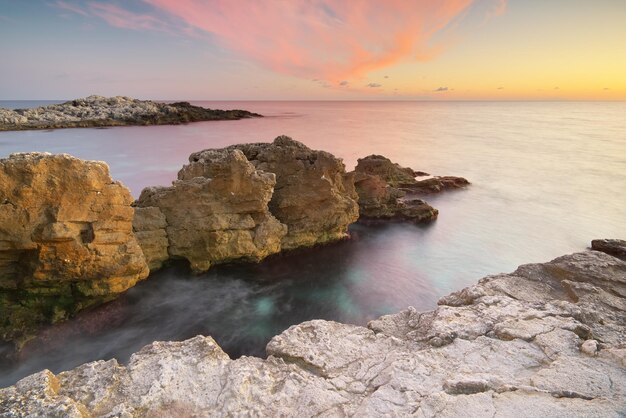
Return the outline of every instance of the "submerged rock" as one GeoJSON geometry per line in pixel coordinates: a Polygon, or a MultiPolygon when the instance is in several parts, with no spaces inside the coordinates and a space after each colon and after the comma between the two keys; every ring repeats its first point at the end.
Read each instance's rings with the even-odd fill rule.
{"type": "MultiPolygon", "coordinates": [[[[347,237],[347,226],[358,219],[358,204],[352,174],[346,174],[343,162],[328,152],[312,150],[302,144],[286,136],[279,136],[271,143],[259,143],[235,145],[225,148],[226,151],[240,150],[256,169],[268,173],[274,173],[276,180],[276,186],[269,202],[269,210],[279,221],[287,226],[288,230],[281,243],[282,249],[286,250],[326,243],[347,237]]],[[[190,155],[190,167],[201,167],[211,154],[222,150],[206,150],[190,155]]],[[[196,175],[190,172],[187,177],[196,175]]]]}
{"type": "Polygon", "coordinates": [[[207,271],[211,265],[240,260],[258,261],[281,250],[281,239],[285,236],[287,228],[268,211],[268,203],[272,197],[276,180],[274,174],[255,169],[242,152],[236,149],[205,151],[201,159],[197,159],[181,169],[176,180],[171,187],[151,187],[144,189],[135,204],[139,209],[134,229],[150,232],[140,239],[144,247],[155,247],[147,252],[150,263],[157,268],[164,260],[162,256],[167,252],[169,257],[187,259],[195,272],[207,271]],[[148,213],[152,213],[158,218],[158,211],[164,215],[164,228],[168,242],[161,239],[163,233],[159,232],[159,242],[152,240],[160,225],[146,226],[148,213]]]}
{"type": "Polygon", "coordinates": [[[464,187],[470,184],[466,179],[458,177],[436,177],[418,181],[414,177],[428,174],[400,166],[382,155],[371,155],[359,160],[354,172],[355,187],[359,197],[359,209],[362,219],[393,219],[408,220],[419,223],[432,221],[436,219],[439,211],[417,197],[421,194],[432,193],[448,189],[464,187]]]}
{"type": "Polygon", "coordinates": [[[251,357],[230,360],[211,337],[199,336],[183,342],[154,342],[133,355],[128,365],[121,365],[115,360],[93,362],[54,376],[48,369],[20,380],[15,386],[0,390],[0,409],[11,416],[150,416],[317,416],[404,416],[435,417],[478,416],[620,416],[626,409],[626,315],[626,263],[603,253],[591,251],[560,257],[548,263],[522,266],[513,273],[486,277],[470,287],[442,298],[436,310],[420,313],[410,309],[372,321],[367,328],[318,319],[293,326],[269,342],[267,360],[251,357]]]}
{"type": "Polygon", "coordinates": [[[19,109],[13,110],[0,108],[0,131],[15,130],[113,126],[178,124],[192,122],[214,120],[230,120],[263,116],[258,114],[242,110],[217,110],[194,106],[187,102],[178,102],[169,104],[135,99],[123,96],[105,97],[93,95],[85,98],[72,100],[64,103],[45,106],[32,109],[19,109]]]}
{"type": "Polygon", "coordinates": [[[85,307],[111,299],[131,287],[148,275],[148,266],[132,231],[133,209],[130,205],[132,199],[127,188],[111,179],[107,165],[103,162],[85,161],[63,154],[30,153],[26,154],[12,154],[9,158],[0,160],[0,312],[0,339],[22,341],[28,338],[38,325],[58,321],[85,307]]]}

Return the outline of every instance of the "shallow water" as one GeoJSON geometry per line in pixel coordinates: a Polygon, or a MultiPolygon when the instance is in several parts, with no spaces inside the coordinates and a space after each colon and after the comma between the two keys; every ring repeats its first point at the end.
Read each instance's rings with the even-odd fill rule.
{"type": "Polygon", "coordinates": [[[0,158],[17,151],[66,152],[82,158],[103,160],[109,163],[113,177],[124,182],[136,197],[146,185],[168,185],[192,151],[244,142],[271,141],[276,135],[287,134],[313,148],[327,150],[344,159],[348,169],[353,169],[357,158],[377,152],[403,165],[438,175],[461,175],[473,182],[470,188],[426,199],[441,212],[435,224],[421,227],[399,223],[372,226],[354,225],[351,240],[316,249],[275,257],[258,265],[222,266],[200,276],[191,276],[183,265],[160,271],[120,299],[48,331],[23,354],[23,359],[0,366],[0,387],[10,384],[20,377],[45,367],[57,372],[91,360],[116,357],[123,361],[145,344],[155,340],[183,339],[199,334],[212,335],[232,357],[244,354],[262,355],[268,339],[293,324],[317,317],[358,324],[411,305],[421,310],[434,308],[438,297],[468,285],[484,275],[514,270],[518,264],[546,261],[557,256],[586,248],[593,237],[626,237],[625,205],[626,175],[626,103],[450,102],[195,102],[212,108],[241,108],[267,115],[261,119],[198,123],[182,126],[134,127],[0,133],[0,158]]]}

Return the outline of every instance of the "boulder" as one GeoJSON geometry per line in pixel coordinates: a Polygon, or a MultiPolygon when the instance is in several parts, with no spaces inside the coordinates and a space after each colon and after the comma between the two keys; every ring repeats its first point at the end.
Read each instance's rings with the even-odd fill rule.
{"type": "Polygon", "coordinates": [[[310,321],[291,327],[268,342],[266,359],[244,357],[231,361],[211,337],[198,336],[184,342],[155,342],[145,347],[123,365],[114,360],[93,362],[56,375],[46,370],[24,378],[14,386],[0,390],[0,409],[10,416],[211,416],[407,416],[430,417],[484,416],[508,417],[621,416],[626,409],[626,344],[623,288],[626,284],[626,262],[600,252],[590,251],[560,257],[549,263],[525,265],[513,273],[486,277],[472,286],[443,298],[435,310],[421,313],[412,308],[371,321],[367,328],[321,320],[310,321]]]}
{"type": "Polygon", "coordinates": [[[139,198],[134,204],[138,209],[135,226],[150,263],[156,269],[164,260],[166,250],[170,257],[188,260],[192,269],[197,272],[207,271],[211,265],[241,260],[258,261],[281,250],[281,241],[287,231],[287,227],[279,222],[268,210],[268,203],[272,197],[276,181],[276,175],[256,169],[246,158],[242,152],[236,149],[204,151],[201,158],[193,160],[181,169],[176,180],[171,187],[150,187],[143,190],[139,198]],[[163,239],[163,228],[168,240],[163,239]],[[158,242],[152,240],[156,235],[158,242]]]}
{"type": "Polygon", "coordinates": [[[0,338],[7,340],[25,340],[37,325],[65,319],[79,309],[111,299],[133,286],[148,275],[148,266],[132,231],[133,209],[130,205],[132,198],[127,188],[111,179],[107,165],[102,162],[80,160],[65,154],[30,153],[26,154],[12,154],[9,158],[0,160],[0,306],[2,313],[0,321],[0,338]]]}
{"type": "Polygon", "coordinates": [[[269,204],[269,210],[279,221],[287,226],[287,233],[283,238],[281,244],[283,250],[287,250],[321,244],[347,237],[347,227],[358,219],[358,204],[352,174],[346,174],[343,162],[328,152],[312,150],[300,143],[286,136],[279,136],[271,143],[259,143],[234,145],[221,150],[205,150],[190,155],[190,166],[182,171],[184,178],[190,178],[202,172],[202,168],[213,153],[218,152],[240,150],[256,169],[275,175],[276,185],[269,204]]]}
{"type": "Polygon", "coordinates": [[[383,180],[391,187],[398,188],[413,193],[433,193],[440,192],[445,190],[463,188],[469,185],[469,181],[461,177],[445,176],[431,178],[417,181],[414,177],[419,176],[428,175],[426,173],[402,167],[396,163],[391,162],[388,158],[380,155],[371,155],[359,160],[354,172],[377,176],[383,180]]]}
{"type": "Polygon", "coordinates": [[[406,192],[390,185],[379,176],[356,172],[355,175],[355,187],[359,197],[359,211],[361,220],[374,219],[394,219],[412,221],[418,223],[434,221],[438,215],[438,210],[434,208],[424,201],[416,198],[406,198],[406,192]]]}
{"type": "Polygon", "coordinates": [[[591,241],[591,248],[594,250],[603,252],[614,256],[626,261],[626,240],[614,239],[599,239],[591,241]]]}

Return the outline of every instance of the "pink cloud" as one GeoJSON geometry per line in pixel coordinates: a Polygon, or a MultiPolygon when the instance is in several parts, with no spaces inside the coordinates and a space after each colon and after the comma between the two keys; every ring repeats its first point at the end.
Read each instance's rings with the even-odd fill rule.
{"type": "Polygon", "coordinates": [[[56,2],[56,6],[61,9],[85,16],[89,16],[89,15],[86,11],[75,5],[68,3],[64,1],[59,0],[56,2]]]}
{"type": "Polygon", "coordinates": [[[92,14],[101,18],[111,25],[116,27],[129,29],[140,30],[146,29],[153,30],[165,30],[166,26],[163,21],[151,15],[134,13],[113,4],[103,3],[89,3],[89,9],[92,14]]]}
{"type": "Polygon", "coordinates": [[[363,76],[369,72],[408,59],[429,60],[441,50],[440,45],[430,45],[433,35],[445,27],[462,14],[477,0],[373,0],[306,0],[272,1],[240,0],[236,1],[220,0],[144,0],[150,4],[181,19],[191,26],[215,35],[229,47],[275,71],[301,77],[315,77],[335,81],[363,76]]]}

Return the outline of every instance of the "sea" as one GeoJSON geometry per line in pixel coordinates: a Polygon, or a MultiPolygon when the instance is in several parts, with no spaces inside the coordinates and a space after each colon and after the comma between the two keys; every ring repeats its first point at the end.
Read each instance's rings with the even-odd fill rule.
{"type": "MultiPolygon", "coordinates": [[[[123,363],[143,346],[157,340],[183,340],[199,334],[212,336],[233,359],[243,355],[265,356],[265,346],[270,338],[292,325],[316,318],[361,325],[382,315],[394,313],[411,306],[419,310],[432,310],[441,296],[466,287],[486,275],[514,271],[519,264],[544,262],[568,253],[586,250],[594,238],[626,238],[626,102],[499,102],[269,101],[231,102],[197,101],[192,104],[221,109],[239,108],[263,114],[263,118],[192,123],[187,125],[9,132],[0,132],[0,159],[16,152],[46,151],[108,162],[113,178],[125,184],[136,198],[146,186],[169,185],[192,152],[246,142],[269,142],[284,133],[314,149],[326,150],[343,159],[347,170],[352,170],[360,157],[379,153],[400,164],[435,175],[463,176],[472,183],[469,188],[430,196],[425,199],[440,211],[438,220],[426,226],[399,222],[371,225],[355,224],[350,227],[350,239],[325,246],[272,257],[258,264],[236,264],[216,267],[204,274],[194,276],[184,264],[170,266],[152,275],[117,300],[43,331],[20,355],[0,361],[0,388],[12,384],[26,375],[46,368],[58,373],[92,360],[116,358],[123,363]]],[[[0,107],[25,108],[53,102],[0,102],[0,107]]]]}

